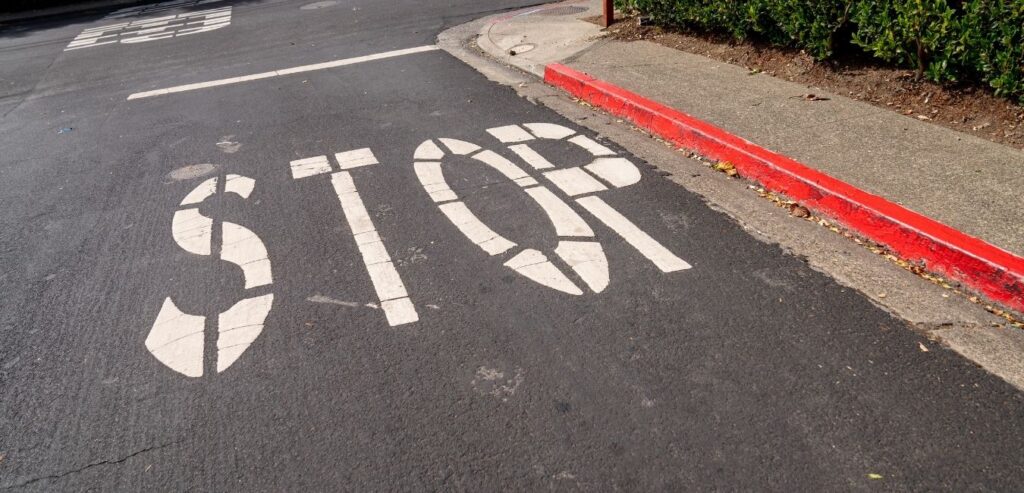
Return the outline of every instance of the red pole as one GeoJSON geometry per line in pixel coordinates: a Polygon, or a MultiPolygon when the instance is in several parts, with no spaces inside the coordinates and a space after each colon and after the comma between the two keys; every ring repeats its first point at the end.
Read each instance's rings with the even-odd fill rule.
{"type": "Polygon", "coordinates": [[[603,27],[609,27],[613,23],[614,19],[614,13],[613,0],[602,0],[603,16],[603,27]]]}

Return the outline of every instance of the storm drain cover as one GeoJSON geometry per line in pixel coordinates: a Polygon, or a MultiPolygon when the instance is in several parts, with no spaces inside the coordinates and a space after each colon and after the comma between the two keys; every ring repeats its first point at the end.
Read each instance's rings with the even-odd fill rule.
{"type": "Polygon", "coordinates": [[[574,6],[566,6],[543,10],[535,13],[537,15],[558,16],[578,14],[586,11],[588,9],[586,7],[574,6]]]}

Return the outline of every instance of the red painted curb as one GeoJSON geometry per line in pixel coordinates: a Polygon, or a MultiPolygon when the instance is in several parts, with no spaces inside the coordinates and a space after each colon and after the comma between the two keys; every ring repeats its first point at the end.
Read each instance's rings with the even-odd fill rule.
{"type": "Polygon", "coordinates": [[[888,248],[907,260],[923,263],[926,269],[957,281],[1012,309],[1024,312],[1024,259],[983,241],[813,169],[794,160],[770,151],[729,133],[711,124],[560,64],[549,64],[545,70],[545,82],[565,90],[574,96],[617,116],[622,117],[670,142],[712,159],[731,162],[742,176],[759,182],[772,191],[784,194],[817,211],[834,218],[847,227],[888,248]]]}

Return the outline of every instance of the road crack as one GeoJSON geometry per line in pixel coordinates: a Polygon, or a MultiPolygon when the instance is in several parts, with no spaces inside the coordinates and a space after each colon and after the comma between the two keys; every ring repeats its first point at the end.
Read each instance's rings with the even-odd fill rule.
{"type": "Polygon", "coordinates": [[[100,466],[120,464],[130,459],[139,455],[158,450],[181,443],[181,440],[148,447],[141,449],[119,458],[115,459],[105,459],[89,463],[81,467],[74,469],[54,474],[27,479],[20,482],[2,487],[5,490],[27,486],[42,481],[56,480],[74,474],[79,473],[92,468],[100,466]]]}

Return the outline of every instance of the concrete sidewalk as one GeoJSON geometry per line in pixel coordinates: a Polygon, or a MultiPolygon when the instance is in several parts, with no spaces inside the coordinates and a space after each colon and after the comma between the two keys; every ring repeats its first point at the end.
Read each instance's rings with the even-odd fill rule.
{"type": "Polygon", "coordinates": [[[597,0],[556,4],[497,18],[484,28],[478,41],[480,48],[496,58],[542,77],[545,64],[558,62],[711,123],[763,147],[785,155],[857,187],[883,197],[1013,253],[1024,254],[1024,152],[941,127],[816,88],[785,81],[763,73],[752,75],[744,68],[644,41],[625,42],[602,39],[601,27],[579,19],[600,13],[597,0]],[[801,96],[812,93],[829,99],[810,102],[801,96]]]}

